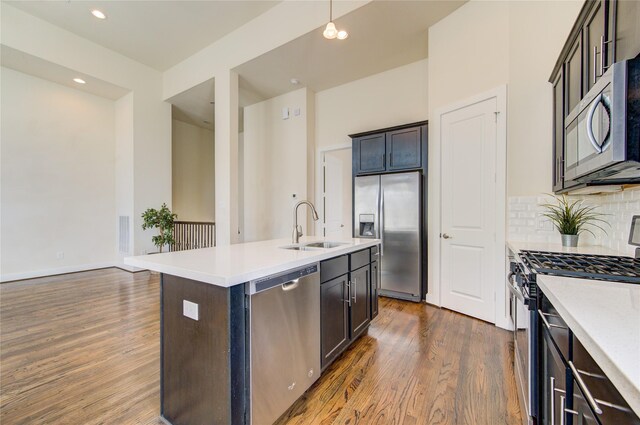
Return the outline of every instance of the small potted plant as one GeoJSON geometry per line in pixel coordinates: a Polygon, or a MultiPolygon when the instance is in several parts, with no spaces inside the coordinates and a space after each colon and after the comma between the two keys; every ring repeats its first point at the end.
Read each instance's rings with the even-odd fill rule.
{"type": "Polygon", "coordinates": [[[607,224],[602,218],[605,215],[595,212],[596,206],[587,206],[583,205],[582,201],[578,200],[572,202],[567,199],[565,195],[561,197],[554,197],[558,204],[551,204],[549,203],[541,205],[547,209],[542,215],[549,218],[560,233],[562,238],[562,245],[566,247],[577,247],[579,235],[583,232],[590,232],[595,238],[595,234],[585,226],[590,225],[598,228],[607,233],[597,222],[607,224]]]}
{"type": "Polygon", "coordinates": [[[171,245],[175,242],[173,234],[174,222],[178,215],[173,213],[168,208],[164,202],[159,210],[151,208],[147,209],[142,215],[143,221],[142,228],[143,230],[157,228],[159,233],[158,235],[152,237],[153,243],[159,248],[159,252],[162,253],[163,246],[167,244],[171,245]]]}

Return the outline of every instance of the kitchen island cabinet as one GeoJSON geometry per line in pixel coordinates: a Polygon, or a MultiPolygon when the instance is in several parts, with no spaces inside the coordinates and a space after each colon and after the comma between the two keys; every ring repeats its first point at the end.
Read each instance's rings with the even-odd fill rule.
{"type": "MultiPolygon", "coordinates": [[[[346,343],[338,348],[338,354],[367,329],[371,318],[370,252],[380,241],[373,239],[347,239],[332,248],[293,249],[289,240],[275,240],[127,258],[125,264],[161,272],[161,415],[169,424],[182,425],[210,423],[235,425],[252,423],[252,417],[276,419],[320,375],[321,353],[321,325],[342,321],[346,343]],[[270,347],[291,345],[313,356],[319,368],[296,365],[297,358],[278,364],[266,364],[252,367],[252,358],[258,351],[251,351],[257,334],[264,335],[266,330],[277,332],[278,342],[260,349],[260,358],[273,358],[270,347]],[[279,309],[277,301],[272,315],[263,315],[258,329],[252,334],[252,328],[258,325],[253,315],[259,304],[254,294],[263,289],[270,278],[273,292],[295,294],[298,287],[305,288],[303,298],[318,304],[298,309],[291,302],[303,299],[300,294],[287,299],[288,307],[279,309]],[[297,377],[289,382],[287,378],[268,380],[267,384],[284,387],[261,392],[260,400],[251,390],[259,376],[264,387],[266,370],[281,368],[286,372],[296,369],[297,377]],[[345,317],[345,276],[351,276],[350,265],[358,265],[352,277],[360,288],[352,294],[361,307],[345,317]],[[331,294],[333,313],[322,318],[320,298],[326,293],[331,294]],[[336,284],[319,286],[320,276],[328,277],[333,273],[341,273],[340,267],[345,267],[348,273],[332,277],[336,284]],[[284,341],[293,326],[304,322],[303,332],[291,333],[296,340],[284,341]],[[270,413],[266,416],[253,410],[266,405],[270,413]],[[290,273],[299,273],[311,279],[307,281],[290,273]],[[279,398],[278,402],[271,406],[271,399],[279,398]],[[321,263],[336,267],[320,268],[321,263]],[[275,278],[282,280],[273,284],[275,278]]],[[[305,238],[301,246],[316,240],[305,238]]],[[[266,425],[256,418],[253,425],[266,425]]]]}

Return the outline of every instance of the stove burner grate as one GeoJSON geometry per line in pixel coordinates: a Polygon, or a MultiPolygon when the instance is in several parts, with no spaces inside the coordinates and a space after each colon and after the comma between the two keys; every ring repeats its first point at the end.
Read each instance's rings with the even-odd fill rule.
{"type": "Polygon", "coordinates": [[[522,251],[521,256],[528,266],[537,273],[542,274],[602,280],[640,284],[640,260],[630,257],[581,254],[534,251],[522,251]]]}

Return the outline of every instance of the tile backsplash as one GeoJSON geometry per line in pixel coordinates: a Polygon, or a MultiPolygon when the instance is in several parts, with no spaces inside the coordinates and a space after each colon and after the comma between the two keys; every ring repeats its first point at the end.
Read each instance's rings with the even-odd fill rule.
{"type": "MultiPolygon", "coordinates": [[[[580,237],[579,245],[601,245],[628,255],[633,255],[635,248],[627,244],[628,240],[632,215],[640,215],[640,187],[614,193],[601,195],[572,196],[571,199],[581,199],[585,204],[598,206],[597,212],[607,215],[603,218],[609,223],[604,226],[606,234],[601,230],[591,227],[595,237],[584,231],[580,237]]],[[[509,197],[507,214],[508,228],[508,239],[514,241],[560,243],[560,237],[558,232],[547,218],[541,215],[545,209],[539,205],[554,200],[548,196],[535,196],[519,197],[509,197]]]]}

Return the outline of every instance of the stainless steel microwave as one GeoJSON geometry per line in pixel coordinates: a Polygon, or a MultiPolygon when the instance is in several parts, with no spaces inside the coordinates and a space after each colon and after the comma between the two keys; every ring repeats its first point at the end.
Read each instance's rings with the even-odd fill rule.
{"type": "Polygon", "coordinates": [[[564,163],[565,179],[589,184],[640,183],[640,57],[615,63],[596,83],[579,104],[568,116],[565,122],[565,142],[564,163]]]}

